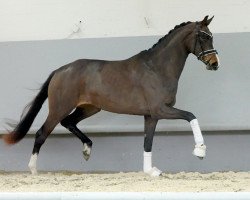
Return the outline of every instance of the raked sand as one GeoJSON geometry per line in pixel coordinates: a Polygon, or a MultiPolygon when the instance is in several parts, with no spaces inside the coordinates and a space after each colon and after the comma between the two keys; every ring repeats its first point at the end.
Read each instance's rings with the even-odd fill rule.
{"type": "Polygon", "coordinates": [[[250,192],[250,172],[224,172],[222,173],[216,172],[204,174],[198,173],[188,173],[182,172],[174,174],[165,173],[160,177],[152,178],[142,172],[114,173],[103,174],[91,173],[59,172],[42,172],[38,175],[33,176],[28,173],[19,172],[12,173],[0,172],[0,192],[75,192],[73,191],[82,192],[244,192],[250,192]]]}

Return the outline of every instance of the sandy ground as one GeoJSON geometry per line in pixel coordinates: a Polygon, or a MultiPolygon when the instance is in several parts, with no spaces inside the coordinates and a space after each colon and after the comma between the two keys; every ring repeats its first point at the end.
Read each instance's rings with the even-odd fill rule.
{"type": "Polygon", "coordinates": [[[182,172],[175,174],[164,173],[161,177],[155,178],[150,177],[141,172],[103,174],[85,173],[63,172],[43,172],[38,175],[34,176],[28,173],[10,173],[0,172],[0,192],[71,192],[75,191],[82,192],[212,192],[216,191],[225,192],[241,192],[246,191],[250,192],[250,172],[229,172],[219,173],[217,172],[205,174],[195,173],[188,173],[182,172]]]}

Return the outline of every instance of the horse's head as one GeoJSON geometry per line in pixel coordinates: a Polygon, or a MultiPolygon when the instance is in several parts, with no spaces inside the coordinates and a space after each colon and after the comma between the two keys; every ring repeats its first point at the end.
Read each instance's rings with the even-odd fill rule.
{"type": "Polygon", "coordinates": [[[219,67],[219,59],[217,55],[217,51],[214,49],[213,44],[213,36],[211,32],[209,31],[208,26],[211,22],[213,18],[213,17],[209,19],[207,15],[202,21],[198,22],[195,23],[195,27],[193,29],[192,34],[189,35],[189,48],[190,52],[197,56],[198,60],[200,60],[206,65],[208,70],[217,70],[219,67]]]}

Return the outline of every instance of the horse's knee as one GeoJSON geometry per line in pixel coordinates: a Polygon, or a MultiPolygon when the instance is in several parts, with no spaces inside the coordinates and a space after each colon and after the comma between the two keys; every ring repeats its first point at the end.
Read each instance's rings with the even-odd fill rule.
{"type": "Polygon", "coordinates": [[[185,115],[184,113],[185,117],[185,119],[189,122],[193,120],[194,119],[196,119],[195,115],[193,113],[185,111],[185,115]]]}

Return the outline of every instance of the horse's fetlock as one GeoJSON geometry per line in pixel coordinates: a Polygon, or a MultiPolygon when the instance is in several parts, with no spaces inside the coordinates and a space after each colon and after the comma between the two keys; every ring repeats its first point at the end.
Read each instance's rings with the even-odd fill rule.
{"type": "Polygon", "coordinates": [[[93,142],[91,140],[85,144],[89,145],[88,146],[92,147],[93,142]]]}

